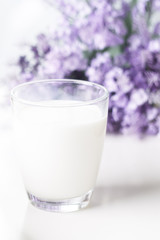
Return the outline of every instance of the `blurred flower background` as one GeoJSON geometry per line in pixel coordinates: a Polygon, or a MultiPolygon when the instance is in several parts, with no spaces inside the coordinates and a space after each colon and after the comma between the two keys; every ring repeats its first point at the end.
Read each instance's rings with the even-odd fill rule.
{"type": "Polygon", "coordinates": [[[52,78],[66,78],[81,79],[98,83],[103,85],[109,90],[110,98],[108,125],[108,132],[112,133],[129,134],[136,134],[142,136],[159,134],[160,130],[160,19],[159,15],[160,9],[160,0],[129,0],[107,0],[82,0],[78,1],[74,0],[70,1],[64,0],[47,0],[46,3],[49,4],[51,11],[57,9],[61,14],[62,19],[55,29],[47,32],[40,32],[36,38],[36,41],[24,44],[25,54],[21,54],[15,62],[16,69],[15,74],[9,82],[10,87],[20,83],[37,79],[52,78]]]}

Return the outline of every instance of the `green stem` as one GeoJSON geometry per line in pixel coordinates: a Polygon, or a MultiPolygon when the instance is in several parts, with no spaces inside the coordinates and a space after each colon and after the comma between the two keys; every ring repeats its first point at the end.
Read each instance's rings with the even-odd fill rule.
{"type": "Polygon", "coordinates": [[[146,8],[147,13],[147,17],[146,21],[148,26],[149,26],[152,13],[153,0],[149,0],[147,3],[146,8]]]}

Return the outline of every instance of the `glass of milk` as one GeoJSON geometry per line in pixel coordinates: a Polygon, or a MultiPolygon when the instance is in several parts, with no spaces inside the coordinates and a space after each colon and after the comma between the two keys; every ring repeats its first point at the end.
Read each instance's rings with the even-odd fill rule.
{"type": "Polygon", "coordinates": [[[25,187],[29,198],[32,204],[36,207],[50,211],[63,212],[75,211],[85,207],[89,204],[95,184],[100,163],[106,129],[108,106],[108,92],[103,86],[86,81],[63,79],[49,80],[33,81],[19,85],[12,89],[11,96],[14,113],[15,144],[17,156],[20,164],[25,187]]]}

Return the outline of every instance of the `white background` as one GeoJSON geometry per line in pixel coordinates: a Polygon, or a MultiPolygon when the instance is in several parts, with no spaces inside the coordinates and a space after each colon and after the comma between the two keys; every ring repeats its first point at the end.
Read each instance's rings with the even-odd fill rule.
{"type": "MultiPolygon", "coordinates": [[[[29,205],[17,164],[13,146],[11,120],[10,115],[6,118],[7,124],[0,127],[0,239],[7,240],[47,240],[54,239],[58,240],[65,239],[74,240],[82,239],[127,240],[160,239],[159,223],[160,218],[160,140],[158,137],[142,141],[133,138],[119,137],[110,137],[106,138],[103,158],[100,170],[96,189],[90,207],[85,210],[76,213],[64,214],[58,214],[45,212],[37,209],[29,205]]],[[[42,31],[48,31],[49,26],[56,26],[59,16],[57,13],[41,0],[0,0],[0,80],[7,75],[10,70],[5,64],[17,58],[23,51],[22,43],[34,40],[35,35],[42,31]]],[[[4,117],[1,114],[0,118],[4,117]]]]}
{"type": "MultiPolygon", "coordinates": [[[[60,19],[60,14],[53,8],[48,5],[45,1],[41,0],[0,0],[0,62],[1,66],[9,63],[16,59],[19,55],[23,53],[23,45],[28,42],[32,43],[35,39],[37,34],[42,32],[46,32],[50,30],[56,26],[60,19]]],[[[1,71],[0,76],[1,78],[2,74],[6,75],[6,67],[5,70],[1,71]]]]}

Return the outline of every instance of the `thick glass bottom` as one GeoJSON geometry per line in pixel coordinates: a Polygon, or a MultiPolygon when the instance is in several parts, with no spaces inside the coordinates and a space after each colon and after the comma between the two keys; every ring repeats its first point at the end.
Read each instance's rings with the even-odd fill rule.
{"type": "Polygon", "coordinates": [[[36,207],[47,211],[58,212],[70,212],[77,211],[88,206],[89,203],[93,192],[93,190],[90,190],[90,191],[82,196],[77,197],[68,199],[61,200],[57,200],[52,202],[48,202],[38,198],[37,197],[32,195],[33,194],[28,193],[29,200],[31,201],[32,205],[36,207]]]}

